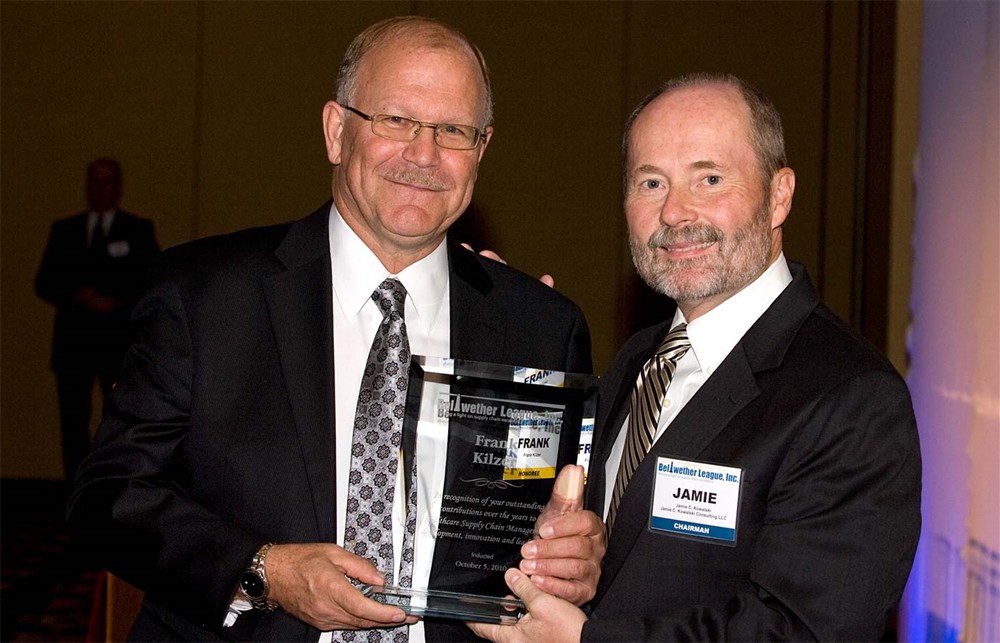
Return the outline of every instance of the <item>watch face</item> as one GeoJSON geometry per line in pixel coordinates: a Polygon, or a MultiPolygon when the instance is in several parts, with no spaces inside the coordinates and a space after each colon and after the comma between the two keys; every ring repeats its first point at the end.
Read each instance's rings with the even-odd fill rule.
{"type": "Polygon", "coordinates": [[[256,574],[248,571],[243,574],[240,582],[240,586],[244,594],[252,600],[258,600],[264,598],[265,592],[265,585],[263,579],[256,574]]]}

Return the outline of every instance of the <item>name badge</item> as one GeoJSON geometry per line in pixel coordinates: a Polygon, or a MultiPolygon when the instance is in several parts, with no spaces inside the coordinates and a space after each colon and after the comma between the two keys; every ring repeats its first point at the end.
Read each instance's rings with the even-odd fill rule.
{"type": "Polygon", "coordinates": [[[119,258],[127,256],[130,252],[130,246],[128,240],[117,240],[115,241],[111,241],[107,243],[107,251],[109,256],[113,258],[119,258]]]}
{"type": "Polygon", "coordinates": [[[718,542],[722,544],[735,545],[737,536],[737,519],[743,472],[740,468],[658,457],[650,519],[650,530],[718,542]]]}

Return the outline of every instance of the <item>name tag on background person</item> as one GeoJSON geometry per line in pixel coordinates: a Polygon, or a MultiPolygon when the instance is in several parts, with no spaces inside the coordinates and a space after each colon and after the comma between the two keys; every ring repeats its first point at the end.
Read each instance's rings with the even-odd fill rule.
{"type": "Polygon", "coordinates": [[[130,243],[126,240],[117,240],[115,241],[111,241],[107,243],[107,252],[110,257],[115,258],[120,258],[129,255],[130,251],[130,243]]]}
{"type": "Polygon", "coordinates": [[[740,468],[660,457],[657,461],[650,520],[650,529],[657,532],[674,534],[697,539],[717,542],[721,544],[735,545],[737,536],[737,521],[743,472],[740,468]]]}

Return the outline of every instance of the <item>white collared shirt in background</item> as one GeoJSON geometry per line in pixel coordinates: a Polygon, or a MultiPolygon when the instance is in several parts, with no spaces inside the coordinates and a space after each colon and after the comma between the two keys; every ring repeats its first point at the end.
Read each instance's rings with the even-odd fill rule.
{"type": "MultiPolygon", "coordinates": [[[[688,324],[687,331],[692,347],[679,361],[661,409],[654,441],[662,436],[668,426],[714,372],[753,324],[759,319],[792,280],[783,252],[759,277],[713,309],[688,324]]],[[[605,464],[605,491],[604,514],[606,518],[623,452],[627,434],[628,420],[627,416],[605,464]]],[[[671,324],[671,328],[687,321],[678,307],[671,324]]]]}
{"type": "Polygon", "coordinates": [[[101,226],[104,237],[107,238],[114,221],[116,211],[113,209],[98,213],[95,209],[88,212],[87,227],[87,243],[89,248],[92,245],[94,232],[98,224],[101,226]]]}

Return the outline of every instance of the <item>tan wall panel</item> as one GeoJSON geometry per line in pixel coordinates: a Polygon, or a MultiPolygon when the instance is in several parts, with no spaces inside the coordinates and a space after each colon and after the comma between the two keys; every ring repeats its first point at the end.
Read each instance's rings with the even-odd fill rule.
{"type": "Polygon", "coordinates": [[[815,272],[822,142],[824,133],[822,120],[825,7],[823,3],[709,2],[705,3],[639,3],[632,5],[630,22],[629,63],[632,92],[630,104],[636,103],[659,83],[675,75],[696,71],[729,72],[750,81],[774,101],[783,118],[790,165],[796,171],[797,183],[793,212],[785,227],[786,253],[815,272]]]}
{"type": "Polygon", "coordinates": [[[829,96],[826,108],[828,113],[829,133],[826,139],[828,161],[824,176],[826,181],[825,206],[825,218],[820,228],[821,273],[814,276],[825,302],[844,319],[850,321],[854,290],[853,278],[855,258],[854,242],[857,159],[858,132],[857,131],[858,96],[857,77],[859,41],[858,36],[859,11],[857,3],[852,1],[831,3],[831,19],[829,96]]]}
{"type": "MultiPolygon", "coordinates": [[[[789,163],[796,173],[797,183],[792,212],[784,227],[784,246],[787,258],[804,263],[814,279],[818,271],[821,190],[823,174],[824,108],[824,81],[826,4],[817,2],[681,2],[641,3],[629,4],[627,59],[628,79],[627,102],[630,109],[665,80],[681,74],[703,71],[732,73],[753,83],[775,103],[783,118],[789,163]]],[[[651,296],[644,285],[633,285],[635,326],[660,318],[663,299],[651,296]]]]}
{"type": "Polygon", "coordinates": [[[156,219],[161,242],[172,243],[186,238],[191,194],[192,117],[194,106],[193,3],[36,3],[4,2],[2,13],[2,246],[2,413],[0,417],[0,468],[4,477],[58,478],[62,476],[54,379],[47,366],[54,310],[33,295],[33,281],[52,221],[84,209],[84,178],[86,163],[102,154],[116,157],[124,164],[124,207],[156,219]]]}
{"type": "Polygon", "coordinates": [[[208,2],[204,6],[203,81],[199,141],[200,177],[196,237],[259,225],[287,221],[305,216],[330,197],[330,168],[325,151],[321,117],[324,103],[333,98],[337,67],[344,49],[358,32],[377,20],[409,11],[409,3],[208,2]]]}
{"type": "Polygon", "coordinates": [[[619,3],[443,3],[420,3],[421,12],[451,21],[479,44],[490,67],[495,96],[495,135],[485,155],[474,198],[476,223],[486,228],[486,240],[512,264],[531,274],[553,273],[557,288],[584,308],[593,335],[595,364],[599,371],[609,364],[616,348],[616,269],[625,250],[624,225],[621,216],[618,149],[621,131],[620,109],[623,9],[619,3]]]}
{"type": "Polygon", "coordinates": [[[105,153],[119,157],[125,168],[125,206],[156,220],[162,246],[205,235],[298,218],[329,198],[329,173],[320,124],[322,104],[332,96],[336,67],[344,48],[357,32],[380,18],[412,11],[445,19],[464,31],[482,47],[492,71],[496,102],[496,135],[486,154],[471,213],[462,225],[516,266],[532,274],[554,273],[559,289],[581,304],[591,324],[596,368],[602,372],[636,323],[656,318],[664,300],[644,294],[631,267],[621,209],[619,142],[627,112],[653,87],[670,76],[696,70],[729,70],[756,83],[774,99],[785,118],[791,163],[799,176],[795,207],[786,231],[786,249],[828,287],[843,284],[850,305],[850,241],[852,228],[854,95],[856,3],[638,2],[426,2],[26,3],[5,1],[2,14],[2,323],[2,476],[56,478],[60,470],[54,385],[47,366],[52,310],[33,296],[32,281],[51,221],[83,208],[83,170],[88,160],[105,153]]]}

